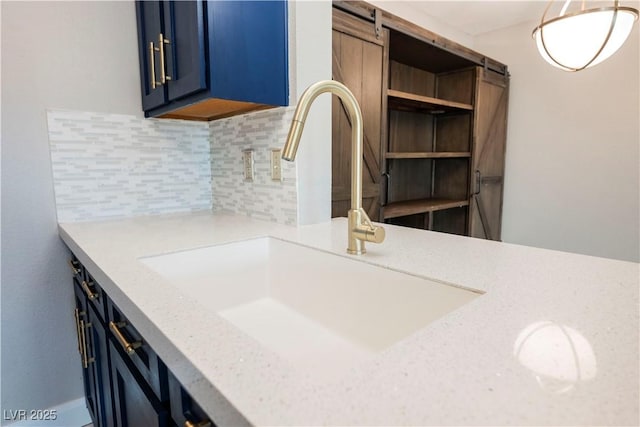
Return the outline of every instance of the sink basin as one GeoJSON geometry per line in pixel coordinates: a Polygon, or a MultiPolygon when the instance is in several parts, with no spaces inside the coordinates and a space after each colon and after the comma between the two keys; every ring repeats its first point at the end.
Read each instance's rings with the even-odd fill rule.
{"type": "Polygon", "coordinates": [[[346,256],[341,256],[270,237],[265,237],[162,255],[140,258],[141,262],[165,278],[183,293],[192,297],[205,309],[213,311],[267,347],[295,364],[306,368],[339,367],[376,354],[449,312],[482,294],[436,281],[376,266],[346,256]]]}

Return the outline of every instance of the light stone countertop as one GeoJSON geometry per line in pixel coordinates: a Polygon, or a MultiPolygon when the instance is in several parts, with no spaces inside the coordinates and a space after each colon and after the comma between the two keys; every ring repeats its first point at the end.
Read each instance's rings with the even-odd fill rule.
{"type": "Polygon", "coordinates": [[[229,215],[202,212],[187,214],[140,217],[116,221],[60,224],[60,236],[186,388],[219,425],[639,425],[639,313],[640,269],[638,264],[385,225],[387,237],[381,245],[367,244],[368,252],[357,260],[482,291],[484,294],[384,350],[330,378],[299,369],[216,314],[204,309],[197,299],[185,295],[139,261],[140,257],[220,244],[262,236],[271,236],[346,256],[346,218],[311,226],[290,227],[229,215]]]}

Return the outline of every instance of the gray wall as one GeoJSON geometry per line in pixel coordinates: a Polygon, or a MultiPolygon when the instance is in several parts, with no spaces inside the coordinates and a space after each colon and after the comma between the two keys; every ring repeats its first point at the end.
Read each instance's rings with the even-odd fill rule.
{"type": "Polygon", "coordinates": [[[72,314],[73,300],[69,271],[66,265],[67,252],[57,235],[45,109],[55,108],[141,115],[137,57],[135,9],[133,2],[2,2],[2,234],[1,367],[2,409],[42,409],[81,397],[81,373],[76,347],[72,314]]]}
{"type": "Polygon", "coordinates": [[[511,77],[502,238],[507,242],[638,262],[640,258],[640,45],[640,30],[637,23],[626,44],[610,58],[594,67],[575,73],[568,73],[548,65],[540,56],[530,34],[537,22],[532,21],[475,37],[475,45],[478,50],[509,65],[511,77]]]}

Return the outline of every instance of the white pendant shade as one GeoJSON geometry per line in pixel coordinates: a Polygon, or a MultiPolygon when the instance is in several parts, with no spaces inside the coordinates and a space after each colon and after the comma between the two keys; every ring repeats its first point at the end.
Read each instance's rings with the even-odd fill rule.
{"type": "Polygon", "coordinates": [[[631,8],[617,7],[617,3],[614,7],[591,9],[549,20],[536,27],[533,33],[540,54],[549,64],[567,71],[576,71],[593,66],[605,60],[618,50],[624,43],[628,37],[638,16],[637,10],[631,8]]]}

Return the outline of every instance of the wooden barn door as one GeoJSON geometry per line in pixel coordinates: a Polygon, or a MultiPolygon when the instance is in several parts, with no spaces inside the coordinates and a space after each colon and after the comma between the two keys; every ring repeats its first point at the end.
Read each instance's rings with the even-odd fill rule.
{"type": "Polygon", "coordinates": [[[507,124],[508,90],[509,81],[507,77],[478,67],[475,115],[475,142],[473,152],[470,210],[470,236],[500,241],[502,210],[505,155],[507,124]]]}
{"type": "MultiPolygon", "coordinates": [[[[333,8],[332,71],[333,79],[344,84],[352,91],[359,103],[363,114],[364,130],[363,206],[372,220],[379,220],[380,202],[381,152],[381,124],[383,101],[383,63],[384,47],[389,34],[387,30],[382,31],[379,38],[376,38],[374,23],[365,21],[333,8]]],[[[350,171],[351,165],[351,124],[342,102],[334,96],[332,102],[332,217],[346,216],[350,207],[351,189],[350,171]]]]}

